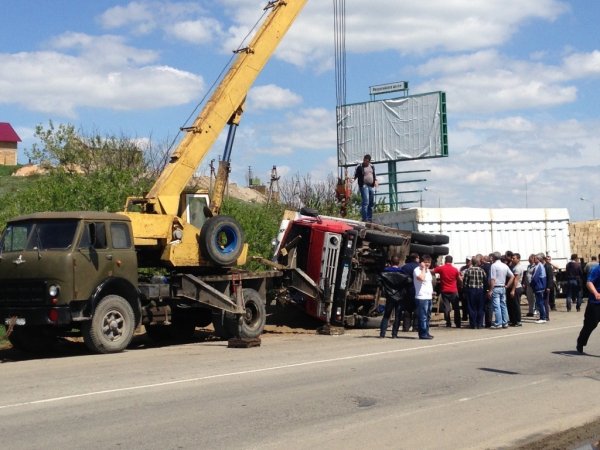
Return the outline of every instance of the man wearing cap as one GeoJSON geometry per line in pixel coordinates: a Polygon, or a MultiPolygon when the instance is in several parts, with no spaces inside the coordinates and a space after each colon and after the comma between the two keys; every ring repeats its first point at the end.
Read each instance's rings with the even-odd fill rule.
{"type": "Polygon", "coordinates": [[[374,191],[378,184],[374,166],[370,163],[371,159],[371,155],[367,154],[363,157],[363,162],[356,167],[354,179],[358,181],[359,190],[361,195],[361,212],[362,220],[366,222],[371,222],[373,213],[375,192],[374,191]]]}

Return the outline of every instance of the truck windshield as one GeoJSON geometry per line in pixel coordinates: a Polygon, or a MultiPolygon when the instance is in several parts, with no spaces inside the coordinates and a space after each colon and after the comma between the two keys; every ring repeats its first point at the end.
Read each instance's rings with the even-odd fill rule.
{"type": "Polygon", "coordinates": [[[78,220],[51,220],[37,222],[31,221],[17,222],[9,223],[6,228],[2,236],[1,246],[2,252],[12,252],[30,250],[67,249],[72,245],[77,228],[78,220]]]}

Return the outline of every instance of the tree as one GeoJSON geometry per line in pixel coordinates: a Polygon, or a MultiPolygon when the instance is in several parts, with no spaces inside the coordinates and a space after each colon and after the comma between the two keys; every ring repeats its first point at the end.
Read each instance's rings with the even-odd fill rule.
{"type": "Polygon", "coordinates": [[[113,212],[123,210],[127,196],[142,196],[150,187],[155,178],[158,169],[146,158],[147,152],[142,147],[139,140],[123,137],[110,136],[102,137],[98,134],[87,136],[76,132],[72,124],[62,124],[57,127],[50,121],[48,128],[38,125],[35,134],[40,142],[34,144],[27,154],[32,162],[40,163],[49,171],[46,175],[33,178],[16,191],[1,198],[0,227],[12,216],[40,211],[96,210],[113,212]]]}
{"type": "Polygon", "coordinates": [[[335,190],[336,192],[337,179],[333,174],[329,174],[326,180],[322,181],[314,181],[309,173],[303,176],[296,174],[290,179],[284,179],[280,184],[279,194],[280,196],[280,202],[290,209],[299,209],[303,206],[313,208],[319,211],[320,214],[338,216],[340,206],[336,199],[335,190]]]}

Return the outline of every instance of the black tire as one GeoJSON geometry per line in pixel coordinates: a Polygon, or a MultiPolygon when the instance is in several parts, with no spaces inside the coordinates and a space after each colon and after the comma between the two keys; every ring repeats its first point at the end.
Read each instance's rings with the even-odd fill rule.
{"type": "Polygon", "coordinates": [[[366,230],[364,239],[374,244],[385,245],[403,245],[406,240],[403,236],[398,235],[374,230],[366,230]]]}
{"type": "Polygon", "coordinates": [[[15,326],[8,338],[9,341],[14,348],[24,352],[36,354],[45,354],[51,351],[57,341],[57,335],[46,327],[38,326],[31,327],[23,326],[15,326]]]}
{"type": "Polygon", "coordinates": [[[135,320],[133,310],[131,306],[124,298],[117,295],[108,295],[101,300],[96,307],[91,320],[83,323],[82,330],[85,345],[92,351],[96,353],[114,353],[122,351],[128,346],[132,339],[135,328],[135,320]]]}
{"type": "Polygon", "coordinates": [[[213,313],[213,326],[217,335],[224,339],[228,339],[233,337],[248,338],[257,338],[262,334],[266,321],[266,308],[265,303],[256,290],[247,288],[243,288],[243,295],[245,312],[240,323],[235,315],[230,313],[218,312],[213,313]]]}
{"type": "Polygon", "coordinates": [[[319,214],[318,210],[314,208],[306,207],[302,207],[300,210],[300,214],[304,216],[313,217],[317,217],[319,214]]]}
{"type": "Polygon", "coordinates": [[[420,232],[412,232],[411,237],[411,241],[416,243],[428,245],[444,245],[449,243],[449,236],[441,234],[428,233],[420,232]]]}
{"type": "Polygon", "coordinates": [[[426,254],[433,255],[434,253],[434,247],[430,245],[426,245],[420,244],[412,243],[411,242],[409,251],[412,253],[416,253],[420,255],[426,254]]]}
{"type": "Polygon", "coordinates": [[[439,256],[443,256],[448,255],[449,251],[449,248],[445,246],[443,246],[433,245],[433,255],[439,256]]]}
{"type": "Polygon", "coordinates": [[[213,263],[218,266],[232,266],[236,264],[238,257],[242,254],[244,243],[244,234],[242,229],[238,222],[232,217],[228,216],[216,216],[207,219],[202,227],[199,239],[201,252],[204,257],[213,263]]]}

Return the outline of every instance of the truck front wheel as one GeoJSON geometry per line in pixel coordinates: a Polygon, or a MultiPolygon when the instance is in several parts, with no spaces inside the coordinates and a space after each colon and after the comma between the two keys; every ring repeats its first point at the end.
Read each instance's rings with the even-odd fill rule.
{"type": "Polygon", "coordinates": [[[217,312],[213,313],[213,325],[215,329],[215,333],[224,339],[228,339],[232,337],[249,338],[257,338],[262,334],[266,321],[266,308],[265,303],[256,290],[247,288],[243,288],[243,295],[245,312],[240,323],[234,314],[222,312],[217,312]]]}
{"type": "Polygon", "coordinates": [[[134,314],[131,305],[122,297],[115,295],[108,295],[100,301],[95,310],[92,319],[84,324],[82,328],[82,332],[85,344],[92,351],[98,353],[113,353],[122,351],[128,346],[132,339],[134,331],[134,314]]]}

